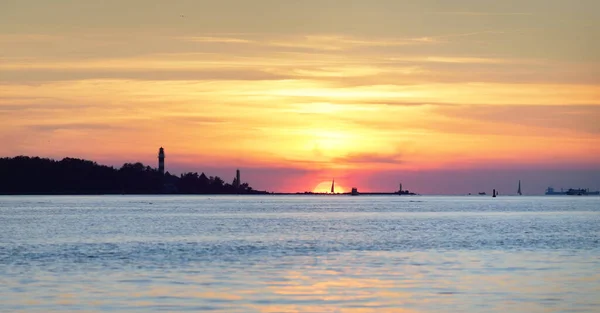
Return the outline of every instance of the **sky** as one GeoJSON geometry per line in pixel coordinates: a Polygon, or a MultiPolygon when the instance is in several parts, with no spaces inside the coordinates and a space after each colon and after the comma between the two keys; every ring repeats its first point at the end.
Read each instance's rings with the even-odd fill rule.
{"type": "Polygon", "coordinates": [[[113,166],[139,161],[156,167],[158,147],[166,148],[166,170],[176,174],[191,171],[233,179],[236,167],[242,171],[242,179],[256,189],[283,192],[306,191],[334,178],[340,190],[356,187],[361,191],[396,191],[400,182],[405,189],[425,194],[467,194],[498,189],[501,194],[515,194],[520,179],[525,194],[542,194],[547,186],[600,189],[600,12],[600,1],[526,0],[513,1],[459,0],[450,1],[352,0],[306,0],[302,1],[246,0],[195,1],[119,0],[90,1],[2,0],[0,10],[0,156],[78,157],[113,166]]]}

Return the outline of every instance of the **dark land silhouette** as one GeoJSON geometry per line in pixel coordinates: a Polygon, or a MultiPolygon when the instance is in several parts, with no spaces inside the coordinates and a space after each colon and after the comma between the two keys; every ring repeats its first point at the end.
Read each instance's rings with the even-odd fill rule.
{"type": "Polygon", "coordinates": [[[98,164],[92,161],[74,158],[65,158],[59,161],[47,158],[20,156],[10,158],[0,158],[0,194],[148,194],[267,194],[268,192],[255,190],[246,183],[239,183],[239,171],[232,183],[227,183],[218,176],[207,176],[203,173],[190,172],[175,176],[167,172],[163,174],[160,170],[140,163],[126,163],[120,168],[116,168],[98,164]]]}

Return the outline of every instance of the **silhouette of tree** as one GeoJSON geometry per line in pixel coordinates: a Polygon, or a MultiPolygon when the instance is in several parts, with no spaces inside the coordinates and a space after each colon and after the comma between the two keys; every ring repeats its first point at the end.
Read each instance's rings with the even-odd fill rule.
{"type": "Polygon", "coordinates": [[[182,174],[178,177],[172,175],[168,172],[163,175],[156,169],[138,162],[134,163],[126,163],[119,169],[98,164],[92,161],[73,158],[65,158],[59,161],[46,158],[19,156],[12,158],[0,158],[0,194],[152,194],[169,193],[192,194],[223,194],[246,193],[267,193],[263,191],[255,191],[245,183],[236,188],[230,184],[226,184],[219,176],[207,177],[203,172],[200,176],[196,172],[182,174]]]}

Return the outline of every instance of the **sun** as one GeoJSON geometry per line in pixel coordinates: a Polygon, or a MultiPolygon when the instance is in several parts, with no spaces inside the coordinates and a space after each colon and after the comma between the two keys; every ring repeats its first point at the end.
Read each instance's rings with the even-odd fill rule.
{"type": "MultiPolygon", "coordinates": [[[[324,181],[320,183],[311,191],[314,193],[331,193],[331,189],[332,181],[324,181]]],[[[335,185],[334,192],[337,193],[345,193],[346,191],[344,187],[340,185],[336,182],[335,185]]]]}

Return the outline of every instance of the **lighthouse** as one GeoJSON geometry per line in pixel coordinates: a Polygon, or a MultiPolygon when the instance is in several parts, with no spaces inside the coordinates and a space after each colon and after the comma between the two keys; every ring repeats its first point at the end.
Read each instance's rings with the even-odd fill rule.
{"type": "Polygon", "coordinates": [[[165,167],[164,165],[165,155],[163,147],[160,147],[158,155],[158,170],[161,175],[164,175],[164,171],[165,167]]]}

